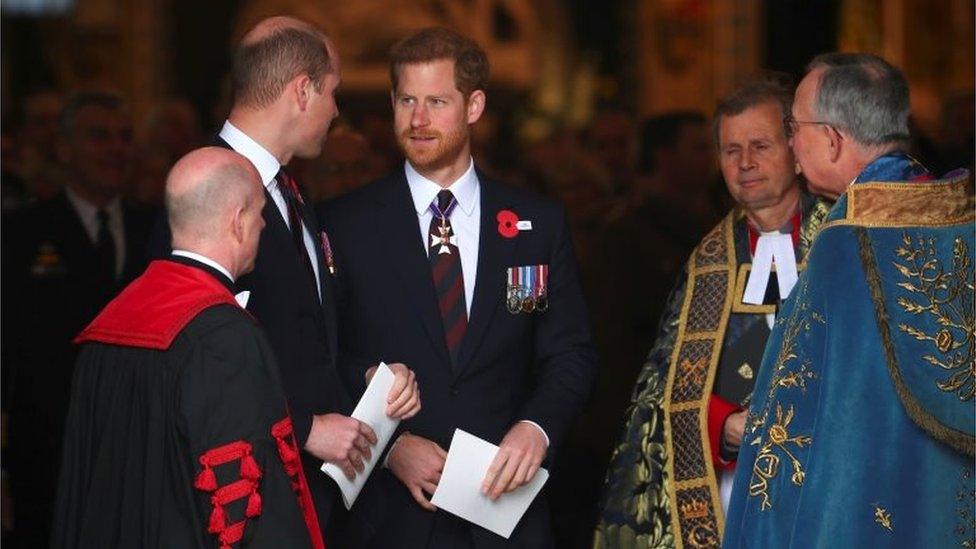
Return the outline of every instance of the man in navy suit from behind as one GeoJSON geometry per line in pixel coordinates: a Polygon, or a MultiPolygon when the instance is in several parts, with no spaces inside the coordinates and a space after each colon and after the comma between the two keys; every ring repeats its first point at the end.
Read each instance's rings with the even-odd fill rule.
{"type": "Polygon", "coordinates": [[[498,184],[476,170],[471,154],[470,127],[481,117],[486,104],[487,56],[475,42],[448,29],[423,29],[394,47],[391,71],[395,132],[407,162],[393,173],[324,207],[323,219],[336,251],[340,371],[350,385],[361,385],[365,368],[394,356],[412,368],[424,393],[424,407],[415,418],[402,422],[382,469],[375,470],[369,482],[377,502],[352,508],[354,513],[371,514],[379,527],[363,547],[546,547],[554,544],[544,493],[532,504],[509,540],[434,508],[428,499],[437,487],[453,433],[458,427],[501,447],[483,482],[483,492],[495,499],[527,483],[560,442],[589,393],[597,366],[564,209],[529,193],[498,184]]]}

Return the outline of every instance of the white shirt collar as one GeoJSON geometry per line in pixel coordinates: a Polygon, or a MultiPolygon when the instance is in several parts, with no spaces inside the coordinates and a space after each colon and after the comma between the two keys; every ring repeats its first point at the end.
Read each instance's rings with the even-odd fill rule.
{"type": "Polygon", "coordinates": [[[197,253],[185,250],[176,249],[171,252],[172,255],[184,257],[197,261],[211,267],[225,275],[230,280],[234,283],[235,279],[227,269],[212,259],[197,253]]]}
{"type": "MultiPolygon", "coordinates": [[[[89,202],[73,191],[70,187],[66,187],[65,190],[67,198],[79,216],[86,231],[94,242],[97,238],[98,228],[98,216],[99,208],[89,202]]],[[[104,208],[109,215],[109,223],[110,231],[114,231],[116,224],[121,229],[122,215],[121,199],[117,196],[104,208]]]]}
{"type": "Polygon", "coordinates": [[[237,152],[250,160],[257,170],[265,187],[269,186],[279,171],[281,166],[276,157],[256,141],[236,127],[229,120],[224,123],[219,135],[226,142],[237,152]]]}
{"type": "MultiPolygon", "coordinates": [[[[430,206],[440,191],[444,190],[441,186],[425,177],[415,170],[409,161],[405,161],[405,174],[418,216],[422,215],[430,206]]],[[[460,209],[469,217],[474,209],[479,183],[472,159],[467,170],[447,188],[452,192],[460,209]]]]}
{"type": "MultiPolygon", "coordinates": [[[[67,197],[78,213],[87,220],[97,220],[97,216],[99,209],[76,193],[69,187],[65,187],[67,197]]],[[[113,198],[104,209],[109,213],[111,219],[121,214],[121,199],[118,197],[113,198]]]]}

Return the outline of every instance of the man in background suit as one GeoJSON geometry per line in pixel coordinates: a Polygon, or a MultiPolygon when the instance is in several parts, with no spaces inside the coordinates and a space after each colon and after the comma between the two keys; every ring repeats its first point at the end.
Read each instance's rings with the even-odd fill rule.
{"type": "MultiPolygon", "coordinates": [[[[371,453],[370,447],[377,439],[367,424],[339,413],[349,407],[349,398],[336,372],[336,336],[335,291],[326,236],[315,231],[318,225],[314,211],[305,201],[298,186],[283,169],[293,157],[310,158],[319,154],[332,120],[338,115],[334,94],[340,79],[340,59],[330,39],[320,30],[303,21],[286,17],[274,17],[261,21],[245,35],[233,55],[232,80],[235,102],[215,144],[230,148],[247,158],[258,171],[267,192],[263,216],[266,226],[260,237],[255,269],[239,280],[238,289],[251,292],[247,308],[263,326],[276,356],[296,433],[316,510],[327,541],[334,532],[328,525],[338,490],[319,469],[323,461],[334,463],[352,477],[371,453]]],[[[419,396],[411,373],[402,365],[391,365],[397,377],[388,411],[404,419],[419,410],[419,396]]],[[[153,256],[169,255],[169,238],[155,244],[153,256]]],[[[361,381],[367,381],[375,370],[370,369],[361,381]]]]}
{"type": "Polygon", "coordinates": [[[362,385],[362,373],[370,364],[396,356],[412,367],[424,392],[424,411],[402,425],[387,455],[386,469],[373,472],[372,489],[381,494],[375,505],[356,505],[354,513],[371,514],[382,527],[361,547],[545,547],[553,544],[545,496],[536,498],[509,541],[433,507],[427,498],[436,490],[454,429],[459,428],[501,446],[482,488],[494,499],[527,483],[563,437],[590,390],[597,363],[564,211],[554,204],[530,194],[489,181],[475,170],[470,150],[470,128],[483,114],[488,65],[484,52],[473,41],[445,28],[423,30],[394,48],[391,72],[395,131],[407,162],[392,174],[327,206],[324,218],[337,253],[341,371],[347,383],[362,385]],[[506,272],[521,266],[539,275],[535,286],[506,287],[506,272]]]}
{"type": "Polygon", "coordinates": [[[130,182],[132,137],[130,117],[122,99],[110,93],[90,92],[71,97],[60,117],[58,156],[70,177],[60,194],[13,214],[3,227],[3,366],[9,386],[4,389],[10,416],[10,444],[5,466],[10,474],[14,513],[14,546],[46,546],[60,458],[63,426],[76,352],[70,341],[114,295],[145,268],[145,244],[152,224],[152,215],[123,203],[119,196],[130,182]]]}

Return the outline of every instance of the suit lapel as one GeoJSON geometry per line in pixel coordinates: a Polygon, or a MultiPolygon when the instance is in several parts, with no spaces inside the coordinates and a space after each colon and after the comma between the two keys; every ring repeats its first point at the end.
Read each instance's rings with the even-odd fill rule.
{"type": "Polygon", "coordinates": [[[122,277],[122,281],[133,279],[140,274],[139,269],[144,267],[146,258],[145,256],[144,241],[137,241],[136,236],[140,233],[135,212],[123,202],[122,213],[125,238],[125,253],[122,277]]]}
{"type": "Polygon", "coordinates": [[[483,174],[478,172],[481,194],[480,230],[477,275],[471,312],[467,329],[461,343],[456,376],[461,374],[470,366],[505,293],[507,259],[513,257],[519,239],[505,239],[498,233],[497,212],[509,206],[504,204],[498,188],[487,181],[483,174]]]}
{"type": "Polygon", "coordinates": [[[80,251],[84,249],[83,256],[87,262],[94,264],[94,255],[96,252],[95,243],[92,242],[79,214],[68,198],[66,193],[63,191],[58,197],[58,208],[64,211],[66,215],[60,216],[63,224],[63,233],[72,248],[80,251]]]}
{"type": "Polygon", "coordinates": [[[386,248],[386,255],[403,284],[405,294],[421,320],[423,326],[445,368],[450,368],[450,361],[428,257],[419,236],[418,221],[404,173],[400,170],[391,176],[381,196],[381,200],[386,206],[385,215],[380,215],[377,220],[386,248]]]}
{"type": "Polygon", "coordinates": [[[327,335],[330,352],[334,354],[337,349],[337,323],[334,303],[335,295],[332,276],[328,271],[325,263],[324,252],[322,246],[318,220],[313,208],[306,202],[300,206],[303,220],[309,230],[312,237],[316,263],[318,267],[318,279],[321,290],[321,297],[327,328],[327,335]]]}

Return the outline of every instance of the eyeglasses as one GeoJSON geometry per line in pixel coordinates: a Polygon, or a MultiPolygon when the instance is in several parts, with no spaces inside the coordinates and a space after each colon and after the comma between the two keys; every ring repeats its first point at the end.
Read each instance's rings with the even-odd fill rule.
{"type": "Polygon", "coordinates": [[[831,123],[823,121],[807,121],[797,120],[791,113],[783,118],[784,128],[786,129],[788,137],[792,137],[798,132],[800,125],[805,124],[826,126],[829,128],[833,128],[831,123]]]}

